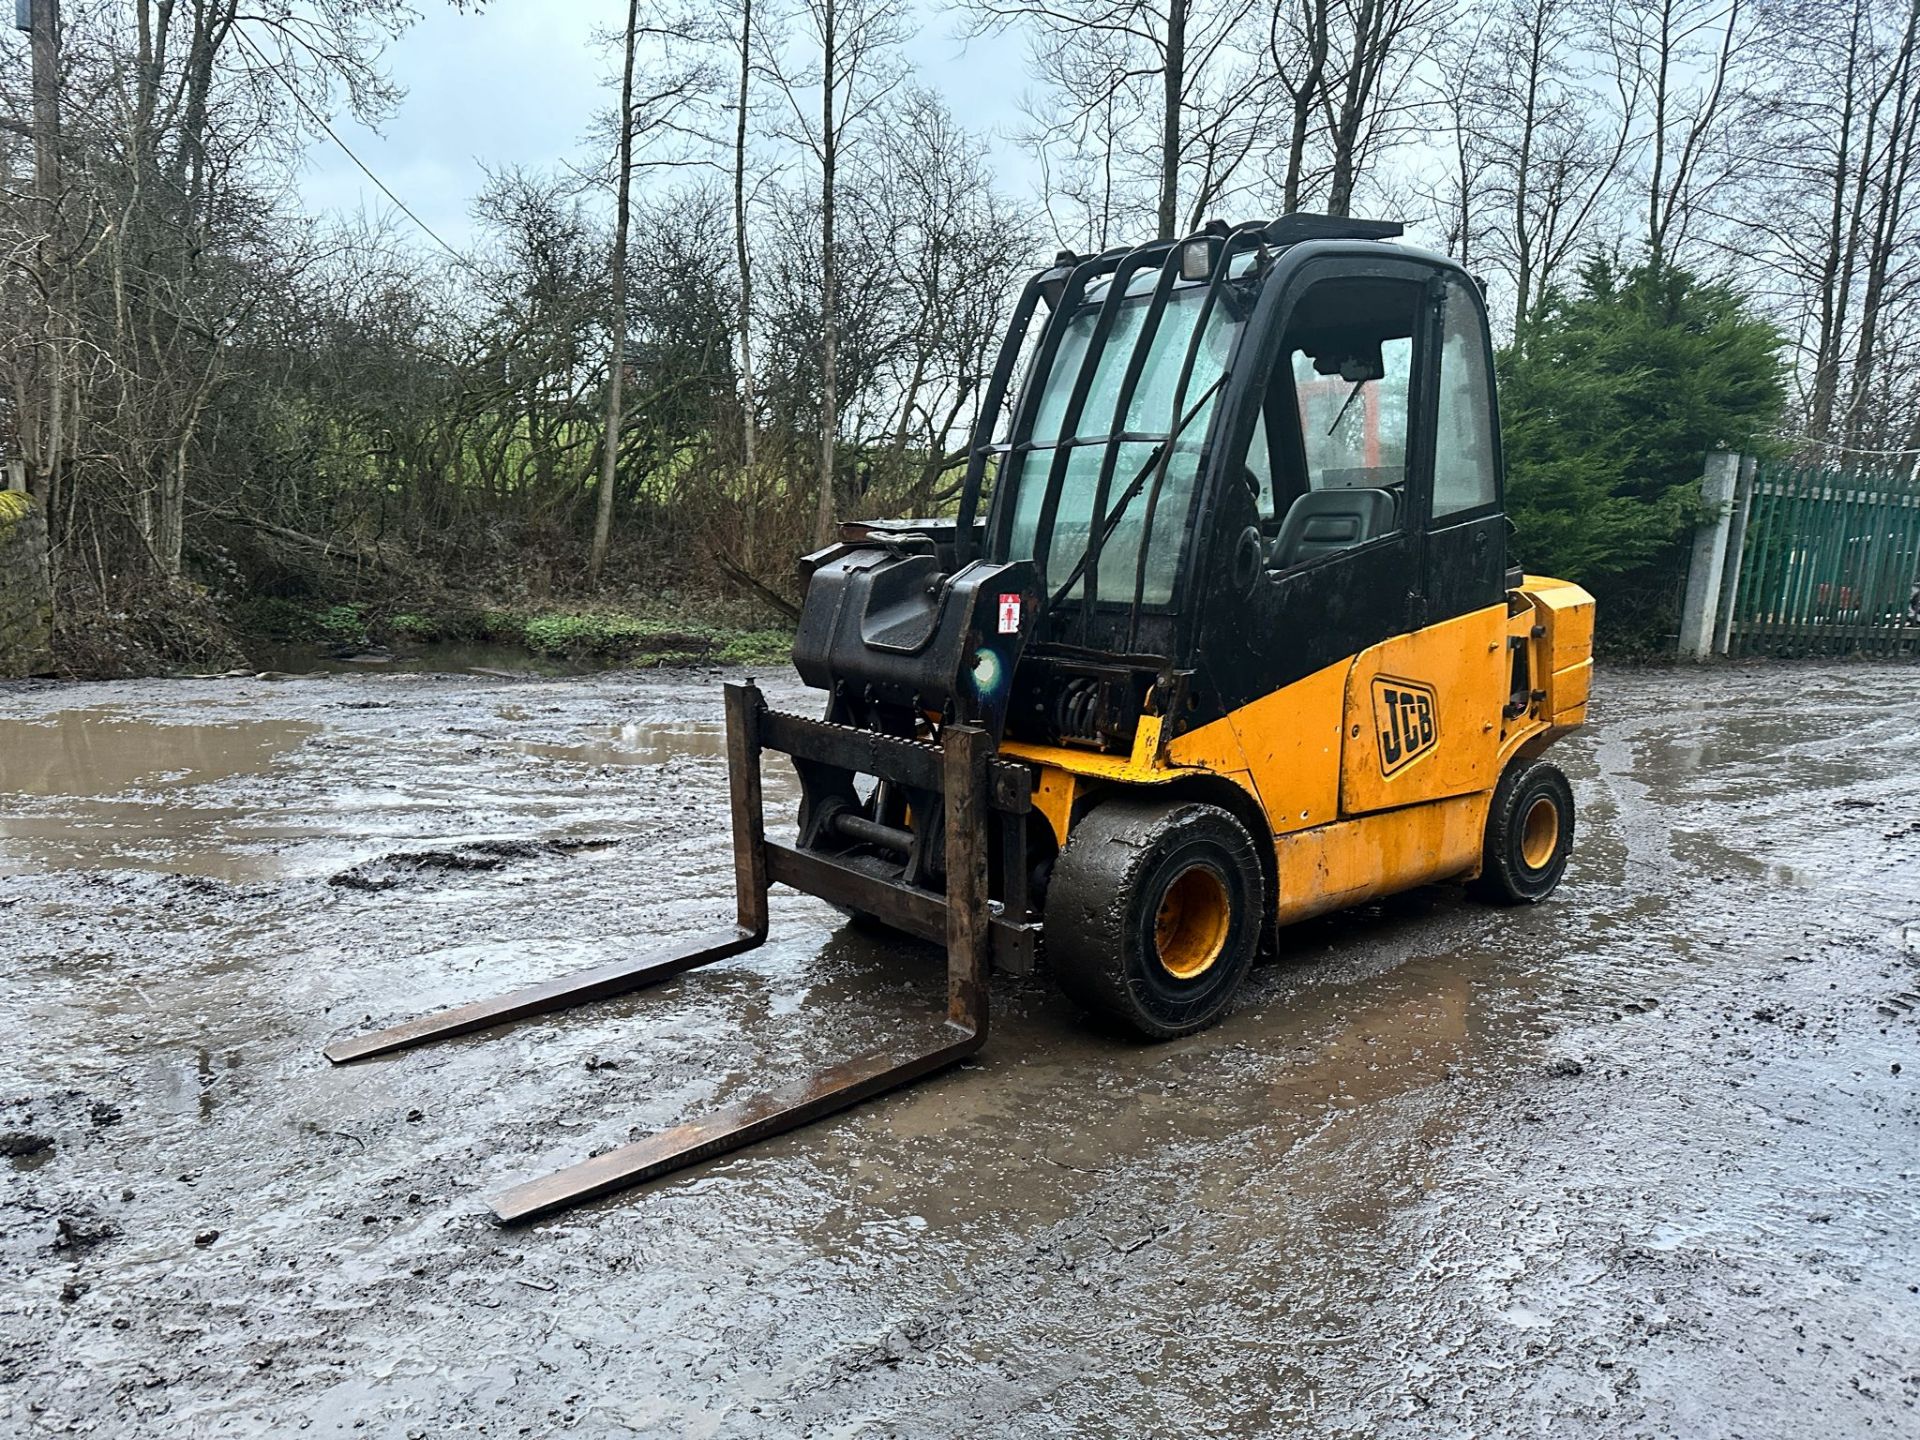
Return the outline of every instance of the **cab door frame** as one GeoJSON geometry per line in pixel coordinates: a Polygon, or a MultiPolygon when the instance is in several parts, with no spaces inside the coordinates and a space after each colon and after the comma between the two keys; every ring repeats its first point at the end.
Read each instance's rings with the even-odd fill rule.
{"type": "Polygon", "coordinates": [[[1430,269],[1425,320],[1432,363],[1426,375],[1421,502],[1411,520],[1422,532],[1421,574],[1413,622],[1406,631],[1356,653],[1347,684],[1339,809],[1345,817],[1444,801],[1488,791],[1498,779],[1499,718],[1508,686],[1504,492],[1490,336],[1479,290],[1464,273],[1434,265],[1430,269]],[[1465,298],[1484,371],[1493,490],[1490,500],[1444,517],[1433,516],[1448,294],[1465,298]]]}
{"type": "Polygon", "coordinates": [[[1431,259],[1369,242],[1305,242],[1282,254],[1244,331],[1210,432],[1197,544],[1191,549],[1180,613],[1188,634],[1200,710],[1186,723],[1204,723],[1397,635],[1416,629],[1424,614],[1426,520],[1432,473],[1438,326],[1434,317],[1439,269],[1431,259]],[[1261,568],[1253,578],[1236,573],[1236,547],[1260,519],[1239,470],[1267,400],[1272,369],[1282,362],[1287,323],[1300,298],[1321,281],[1370,278],[1421,286],[1422,309],[1415,327],[1408,405],[1408,463],[1402,521],[1394,532],[1279,575],[1261,568]]]}
{"type": "Polygon", "coordinates": [[[1480,286],[1463,273],[1435,269],[1431,280],[1432,306],[1433,401],[1424,528],[1422,597],[1426,608],[1425,624],[1444,621],[1505,600],[1507,560],[1504,461],[1492,340],[1480,286]],[[1446,325],[1449,319],[1449,292],[1467,306],[1470,329],[1477,332],[1479,356],[1483,369],[1493,491],[1491,501],[1441,517],[1433,515],[1434,472],[1440,440],[1438,429],[1446,325]]]}

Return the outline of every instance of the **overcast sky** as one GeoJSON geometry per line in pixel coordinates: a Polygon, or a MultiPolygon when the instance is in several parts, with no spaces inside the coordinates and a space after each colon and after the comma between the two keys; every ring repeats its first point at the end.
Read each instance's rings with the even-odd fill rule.
{"type": "MultiPolygon", "coordinates": [[[[484,182],[485,166],[553,167],[581,153],[595,111],[611,103],[606,84],[615,56],[593,41],[593,32],[623,23],[625,7],[616,0],[493,0],[482,13],[459,13],[436,0],[420,0],[421,20],[387,50],[387,67],[408,94],[377,133],[343,117],[334,122],[335,133],[423,220],[456,247],[468,244],[473,233],[467,207],[484,182]]],[[[1020,121],[1019,102],[1027,87],[1024,43],[1015,36],[963,43],[956,34],[952,7],[924,3],[907,56],[922,82],[941,90],[960,121],[985,138],[1000,137],[993,150],[1008,191],[1028,189],[1025,160],[1003,138],[1020,121]]],[[[391,207],[344,154],[323,136],[311,151],[301,191],[311,213],[379,213],[391,207]]]]}

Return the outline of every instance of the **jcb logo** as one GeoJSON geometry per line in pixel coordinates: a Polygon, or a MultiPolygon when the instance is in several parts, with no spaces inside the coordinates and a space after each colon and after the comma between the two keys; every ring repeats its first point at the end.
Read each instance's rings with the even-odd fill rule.
{"type": "Polygon", "coordinates": [[[1425,684],[1386,677],[1375,677],[1372,683],[1373,706],[1383,775],[1391,775],[1432,748],[1437,740],[1436,694],[1433,688],[1425,684]]]}

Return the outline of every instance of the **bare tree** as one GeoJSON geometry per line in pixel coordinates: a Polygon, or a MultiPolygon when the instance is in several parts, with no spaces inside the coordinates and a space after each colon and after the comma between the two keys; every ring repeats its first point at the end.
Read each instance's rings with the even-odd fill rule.
{"type": "Polygon", "coordinates": [[[167,580],[182,574],[195,468],[207,465],[203,429],[221,394],[237,380],[235,340],[270,294],[312,257],[300,225],[283,225],[258,181],[261,159],[289,155],[315,129],[313,107],[341,87],[355,112],[372,119],[392,93],[373,76],[373,58],[404,12],[393,0],[296,1],[244,16],[235,0],[209,0],[189,7],[144,0],[119,6],[58,6],[46,0],[33,8],[37,84],[26,110],[34,124],[10,115],[9,128],[36,135],[37,200],[6,215],[9,251],[34,258],[23,276],[39,296],[38,313],[5,347],[22,448],[52,513],[57,562],[64,564],[84,528],[97,576],[115,572],[107,553],[129,539],[143,568],[167,580]]]}
{"type": "Polygon", "coordinates": [[[837,216],[840,169],[847,151],[903,76],[896,52],[906,36],[904,0],[806,0],[799,17],[816,69],[794,73],[776,56],[771,70],[792,114],[788,135],[809,150],[818,167],[819,361],[819,471],[814,536],[816,544],[828,544],[833,534],[840,412],[839,360],[841,329],[837,216]],[[809,112],[803,99],[811,89],[817,109],[809,112]]]}
{"type": "Polygon", "coordinates": [[[1638,118],[1635,92],[1614,86],[1593,47],[1599,36],[1585,26],[1573,0],[1497,0],[1465,64],[1474,78],[1462,121],[1486,167],[1482,187],[1486,216],[1482,253],[1504,271],[1511,287],[1513,331],[1523,344],[1528,320],[1592,237],[1592,227],[1613,200],[1632,145],[1638,118]]]}
{"type": "Polygon", "coordinates": [[[1798,337],[1801,425],[1810,453],[1843,460],[1848,451],[1896,449],[1908,442],[1915,389],[1895,357],[1911,352],[1907,311],[1920,268],[1913,232],[1900,220],[1911,186],[1920,98],[1914,73],[1920,18],[1909,0],[1826,0],[1799,13],[1795,25],[1775,31],[1765,57],[1759,124],[1743,126],[1734,154],[1741,177],[1722,209],[1736,229],[1731,258],[1798,337]]]}
{"type": "Polygon", "coordinates": [[[1430,129],[1421,115],[1432,99],[1418,82],[1444,32],[1445,0],[1272,0],[1265,36],[1266,68],[1281,95],[1273,110],[1285,117],[1285,141],[1266,154],[1270,180],[1286,213],[1313,205],[1337,215],[1350,214],[1365,174],[1402,140],[1430,129]]]}
{"type": "Polygon", "coordinates": [[[1916,159],[1916,132],[1920,130],[1920,79],[1915,72],[1916,50],[1920,43],[1920,5],[1909,10],[1889,58],[1885,139],[1868,161],[1873,199],[1865,236],[1865,272],[1849,399],[1845,420],[1848,445],[1859,450],[1885,441],[1885,431],[1874,425],[1873,395],[1883,387],[1876,372],[1883,326],[1896,283],[1894,268],[1905,237],[1900,233],[1916,159]]]}
{"type": "Polygon", "coordinates": [[[1140,205],[1160,237],[1169,237],[1241,188],[1270,143],[1267,111],[1274,91],[1261,63],[1257,0],[967,0],[975,36],[1022,28],[1029,36],[1032,69],[1049,92],[1028,141],[1038,152],[1068,151],[1068,170],[1082,199],[1085,227],[1104,237],[1116,213],[1140,205]]]}
{"type": "Polygon", "coordinates": [[[620,101],[614,120],[614,225],[610,269],[610,331],[601,473],[587,570],[589,583],[598,586],[606,558],[618,485],[627,323],[627,255],[633,180],[637,165],[657,169],[704,165],[710,140],[703,123],[718,77],[705,48],[712,37],[700,18],[663,5],[652,6],[643,25],[640,0],[629,0],[621,44],[620,101]],[[637,56],[643,43],[651,52],[645,73],[636,75],[637,56]]]}
{"type": "Polygon", "coordinates": [[[1435,48],[1431,109],[1444,121],[1443,132],[1451,154],[1448,169],[1415,176],[1411,187],[1434,215],[1445,238],[1446,252],[1471,268],[1479,256],[1477,246],[1486,224],[1488,174],[1491,168],[1488,145],[1480,121],[1487,79],[1482,59],[1492,15],[1483,7],[1462,14],[1460,26],[1443,36],[1435,48]]]}
{"type": "Polygon", "coordinates": [[[634,139],[634,73],[639,23],[639,0],[628,0],[624,37],[617,130],[614,235],[610,259],[611,324],[600,481],[588,566],[589,585],[599,585],[609,544],[619,458],[627,324],[626,277],[634,139]]]}
{"type": "Polygon", "coordinates": [[[1303,208],[1307,183],[1308,145],[1315,132],[1321,105],[1331,43],[1331,0],[1277,0],[1272,10],[1268,46],[1273,71],[1285,95],[1288,126],[1281,181],[1282,212],[1291,214],[1303,208]]]}
{"type": "Polygon", "coordinates": [[[1410,83],[1437,35],[1437,23],[1443,12],[1443,0],[1335,0],[1331,52],[1323,78],[1321,98],[1330,150],[1326,205],[1329,214],[1349,215],[1365,167],[1404,133],[1419,105],[1410,83]]]}
{"type": "Polygon", "coordinates": [[[738,287],[737,326],[741,395],[743,468],[750,476],[756,462],[757,417],[752,346],[752,265],[748,232],[747,179],[750,89],[756,41],[753,0],[740,0],[736,30],[738,67],[735,100],[735,125],[732,165],[733,220],[738,287]]]}
{"type": "Polygon", "coordinates": [[[1749,97],[1745,82],[1755,48],[1765,35],[1764,12],[1757,0],[1603,0],[1595,17],[1605,33],[1611,69],[1625,103],[1641,117],[1636,140],[1643,231],[1648,261],[1660,266],[1683,254],[1699,226],[1713,215],[1718,194],[1738,178],[1728,138],[1749,97]]]}
{"type": "Polygon", "coordinates": [[[854,194],[867,269],[862,275],[865,383],[854,400],[869,416],[874,480],[890,487],[909,511],[923,511],[951,500],[939,479],[963,455],[966,430],[1010,313],[1016,277],[1039,242],[1013,207],[994,191],[978,142],[964,132],[935,93],[910,88],[890,107],[888,129],[900,142],[870,155],[854,194]]]}

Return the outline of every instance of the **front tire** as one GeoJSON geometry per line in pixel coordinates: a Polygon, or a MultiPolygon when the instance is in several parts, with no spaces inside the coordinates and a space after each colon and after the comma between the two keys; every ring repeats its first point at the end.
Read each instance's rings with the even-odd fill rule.
{"type": "Polygon", "coordinates": [[[1510,766],[1495,790],[1487,820],[1480,877],[1470,887],[1480,898],[1502,905],[1532,904],[1543,900],[1558,886],[1568,863],[1575,829],[1575,805],[1570,785],[1561,769],[1547,761],[1519,761],[1510,766]]]}
{"type": "Polygon", "coordinates": [[[1149,1039],[1167,1039],[1199,1031],[1221,1019],[1254,960],[1265,906],[1262,868],[1248,832],[1231,813],[1213,805],[1142,798],[1109,799],[1076,822],[1052,872],[1045,908],[1045,944],[1050,966],[1064,993],[1092,1012],[1120,1022],[1149,1039]]]}

